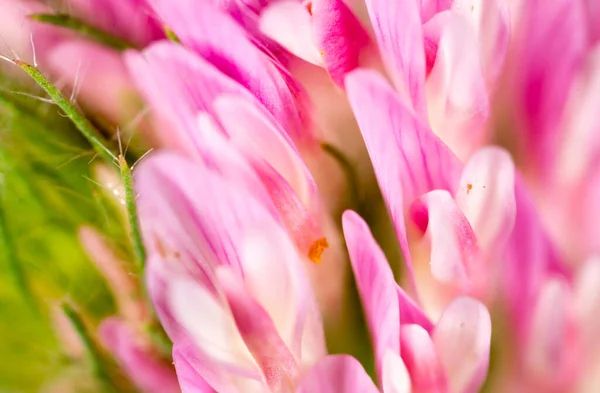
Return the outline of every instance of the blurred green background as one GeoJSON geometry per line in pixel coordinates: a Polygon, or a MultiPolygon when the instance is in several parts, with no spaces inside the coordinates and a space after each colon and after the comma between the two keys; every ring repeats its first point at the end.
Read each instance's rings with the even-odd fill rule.
{"type": "Polygon", "coordinates": [[[93,181],[92,167],[99,162],[88,144],[80,136],[67,119],[61,116],[57,107],[21,93],[44,97],[43,93],[32,87],[27,92],[21,83],[17,88],[8,78],[0,76],[0,392],[68,391],[53,385],[67,375],[74,381],[81,381],[81,386],[71,387],[76,391],[87,391],[89,369],[80,361],[68,356],[53,328],[52,310],[58,309],[61,303],[68,302],[78,309],[85,310],[86,320],[93,326],[103,317],[114,313],[114,302],[98,272],[80,247],[77,236],[78,227],[83,224],[91,225],[114,239],[122,239],[122,244],[114,245],[126,249],[126,238],[112,202],[105,191],[93,181]]]}

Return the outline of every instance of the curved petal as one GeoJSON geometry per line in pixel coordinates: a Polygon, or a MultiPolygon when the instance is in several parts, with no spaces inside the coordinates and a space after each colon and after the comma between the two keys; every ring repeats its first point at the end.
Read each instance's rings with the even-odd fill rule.
{"type": "Polygon", "coordinates": [[[312,137],[308,131],[306,117],[308,113],[303,109],[307,104],[305,94],[300,85],[296,82],[279,67],[249,39],[245,31],[228,15],[222,12],[209,2],[190,0],[182,0],[175,2],[168,0],[149,0],[150,4],[165,24],[170,27],[187,48],[192,49],[225,74],[238,82],[254,94],[275,117],[296,141],[310,141],[312,137]]]}
{"type": "Polygon", "coordinates": [[[357,360],[350,356],[346,355],[333,355],[325,358],[316,364],[305,376],[297,390],[297,393],[378,393],[379,391],[371,379],[357,360]]]}
{"type": "Polygon", "coordinates": [[[427,99],[429,119],[433,130],[460,158],[467,158],[473,150],[484,142],[484,129],[483,125],[489,115],[489,99],[478,53],[478,45],[471,25],[466,17],[456,12],[447,11],[433,18],[443,18],[437,50],[435,62],[427,81],[427,99]]]}
{"type": "Polygon", "coordinates": [[[312,0],[313,30],[316,43],[322,55],[325,67],[333,80],[339,85],[343,86],[345,74],[359,66],[362,51],[370,42],[368,34],[362,26],[360,22],[343,0],[312,0]]]}
{"type": "Polygon", "coordinates": [[[393,221],[410,275],[412,277],[412,265],[404,221],[405,210],[413,200],[422,194],[433,189],[443,189],[454,192],[459,181],[461,165],[452,152],[403,105],[389,85],[375,71],[355,70],[346,77],[346,87],[349,99],[363,136],[382,192],[393,221]]]}
{"type": "Polygon", "coordinates": [[[575,313],[579,325],[582,345],[588,353],[596,353],[600,346],[600,338],[597,333],[600,329],[600,320],[597,315],[600,315],[600,256],[595,256],[588,259],[577,272],[573,282],[573,298],[575,313]]]}
{"type": "Polygon", "coordinates": [[[223,267],[217,270],[218,278],[228,303],[237,328],[247,347],[261,369],[267,385],[274,391],[280,391],[285,387],[289,387],[299,375],[298,365],[291,352],[279,335],[276,328],[268,314],[252,296],[248,291],[242,281],[229,269],[223,267]]]}
{"type": "Polygon", "coordinates": [[[182,393],[216,393],[196,371],[185,356],[175,347],[173,351],[173,363],[177,371],[177,376],[180,387],[182,393]]]}
{"type": "Polygon", "coordinates": [[[342,217],[344,233],[356,282],[363,306],[366,320],[372,337],[378,374],[382,378],[382,365],[385,353],[389,350],[398,353],[400,346],[400,325],[399,302],[396,290],[397,285],[392,272],[382,251],[374,240],[366,223],[354,211],[346,211],[342,217]]]}
{"type": "Polygon", "coordinates": [[[255,228],[245,236],[241,257],[245,283],[248,291],[268,314],[277,330],[279,335],[293,354],[299,363],[303,360],[303,353],[305,349],[312,357],[319,355],[324,356],[326,352],[322,328],[320,324],[320,316],[313,307],[315,301],[311,286],[296,249],[284,231],[278,226],[269,227],[263,225],[255,228]],[[313,344],[312,348],[302,347],[304,339],[313,344]],[[308,323],[307,318],[316,319],[319,323],[312,326],[308,323]]]}
{"type": "Polygon", "coordinates": [[[483,304],[471,298],[461,297],[453,301],[445,310],[435,327],[432,337],[439,357],[445,369],[449,382],[451,392],[462,393],[474,393],[479,391],[487,375],[492,327],[489,312],[483,304]]]}
{"type": "Polygon", "coordinates": [[[491,254],[503,250],[513,229],[516,213],[515,186],[515,168],[509,153],[502,149],[490,147],[476,152],[465,165],[461,178],[459,188],[456,192],[455,197],[456,203],[469,221],[477,237],[478,242],[482,249],[491,254]]]}
{"type": "Polygon", "coordinates": [[[401,96],[412,110],[418,114],[419,118],[424,119],[426,114],[425,91],[425,53],[423,45],[423,35],[421,21],[416,0],[399,0],[392,2],[384,0],[367,0],[366,5],[374,29],[381,55],[387,70],[401,96]]]}
{"type": "Polygon", "coordinates": [[[222,73],[212,65],[179,45],[169,42],[159,42],[150,46],[141,53],[130,51],[125,54],[125,60],[135,84],[157,114],[165,118],[173,126],[169,132],[175,133],[175,138],[182,138],[180,144],[184,150],[190,150],[190,145],[195,147],[194,152],[202,149],[195,135],[197,131],[196,122],[197,115],[201,111],[211,111],[214,100],[221,94],[233,94],[252,99],[252,95],[242,86],[222,73]]]}
{"type": "Polygon", "coordinates": [[[383,382],[382,384],[384,393],[411,393],[411,385],[410,376],[406,367],[401,357],[396,353],[388,350],[384,356],[383,365],[383,382]]]}
{"type": "Polygon", "coordinates": [[[282,46],[293,54],[306,61],[319,66],[323,65],[323,60],[314,40],[312,32],[312,17],[306,5],[298,1],[289,0],[275,2],[269,5],[261,12],[259,26],[261,32],[282,46]]]}
{"type": "Polygon", "coordinates": [[[421,327],[417,325],[403,325],[401,332],[401,350],[402,358],[411,377],[412,389],[413,393],[430,393],[428,392],[443,393],[448,392],[448,382],[441,361],[438,357],[435,346],[427,332],[421,327]]]}

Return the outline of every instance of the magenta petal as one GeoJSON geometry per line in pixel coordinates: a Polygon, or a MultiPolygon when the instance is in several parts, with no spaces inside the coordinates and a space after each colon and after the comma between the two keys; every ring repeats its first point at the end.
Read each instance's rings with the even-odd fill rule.
{"type": "Polygon", "coordinates": [[[218,277],[239,331],[248,349],[262,370],[267,384],[275,391],[279,391],[292,383],[298,375],[299,371],[297,363],[289,349],[279,335],[273,322],[265,310],[261,307],[247,290],[244,284],[230,271],[222,267],[218,272],[218,277]]]}
{"type": "Polygon", "coordinates": [[[323,359],[314,366],[306,375],[297,390],[298,393],[378,393],[379,391],[360,363],[352,357],[347,355],[332,355],[323,359]]]}
{"type": "Polygon", "coordinates": [[[372,337],[378,374],[381,378],[381,371],[383,359],[388,349],[398,353],[400,345],[399,341],[400,335],[400,320],[398,299],[395,280],[384,254],[375,241],[366,223],[354,211],[346,211],[343,215],[343,227],[356,282],[363,306],[366,320],[372,337]]]}
{"type": "Polygon", "coordinates": [[[415,324],[420,326],[430,334],[433,328],[433,324],[418,305],[415,302],[400,286],[397,286],[400,314],[400,320],[402,324],[415,324]]]}
{"type": "Polygon", "coordinates": [[[180,391],[178,383],[173,369],[168,362],[163,361],[152,352],[148,342],[144,341],[126,322],[114,317],[103,321],[99,329],[100,340],[109,350],[123,368],[128,377],[145,393],[175,393],[180,391]]]}
{"type": "Polygon", "coordinates": [[[358,67],[362,50],[369,44],[370,40],[368,34],[362,26],[360,22],[343,0],[312,0],[313,30],[317,46],[321,52],[325,66],[331,77],[338,85],[343,86],[345,74],[358,67]]]}
{"type": "Polygon", "coordinates": [[[214,391],[197,372],[189,361],[187,357],[179,351],[176,346],[173,351],[173,362],[177,371],[177,376],[182,393],[214,393],[214,391]]]}
{"type": "Polygon", "coordinates": [[[222,12],[209,2],[190,0],[183,0],[175,2],[168,0],[151,0],[150,3],[163,22],[172,29],[185,46],[193,50],[224,73],[244,86],[258,98],[292,136],[296,140],[306,140],[312,138],[307,133],[301,107],[306,104],[304,94],[300,86],[279,68],[272,59],[255,46],[246,33],[230,16],[222,12]]]}
{"type": "Polygon", "coordinates": [[[389,74],[400,94],[422,119],[426,119],[425,86],[425,53],[423,45],[423,35],[421,21],[416,0],[399,0],[391,2],[384,0],[367,0],[366,4],[384,63],[389,74]]]}
{"type": "Polygon", "coordinates": [[[349,99],[363,136],[381,189],[396,230],[410,276],[413,277],[412,266],[404,219],[406,209],[415,198],[428,191],[435,189],[444,189],[450,192],[455,192],[460,176],[461,164],[449,149],[427,128],[415,117],[414,113],[401,102],[392,88],[375,71],[355,70],[346,77],[346,86],[349,99]]]}

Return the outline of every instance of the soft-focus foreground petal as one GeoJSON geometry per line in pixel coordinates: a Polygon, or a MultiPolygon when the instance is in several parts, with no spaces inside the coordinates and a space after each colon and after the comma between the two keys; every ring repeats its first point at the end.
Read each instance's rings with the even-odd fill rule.
{"type": "Polygon", "coordinates": [[[564,280],[551,278],[545,281],[538,294],[528,331],[528,337],[521,352],[527,374],[532,384],[542,391],[546,389],[558,389],[558,391],[572,391],[575,378],[580,367],[581,356],[578,350],[578,338],[576,330],[572,302],[572,296],[568,285],[564,280]]]}
{"type": "Polygon", "coordinates": [[[413,279],[412,265],[405,224],[405,210],[417,196],[434,189],[443,189],[454,193],[459,181],[461,167],[460,163],[450,150],[428,129],[416,118],[415,114],[400,101],[395,92],[380,75],[373,71],[355,70],[346,77],[346,85],[349,99],[362,133],[382,192],[393,221],[411,279],[413,279]]]}
{"type": "Polygon", "coordinates": [[[437,15],[428,23],[436,23],[441,24],[440,36],[437,48],[436,59],[427,81],[427,107],[432,129],[460,158],[467,158],[484,140],[484,123],[488,115],[488,94],[482,72],[476,37],[467,17],[451,10],[437,15]],[[438,23],[435,19],[442,19],[438,23]]]}
{"type": "Polygon", "coordinates": [[[316,364],[305,376],[297,390],[297,393],[378,393],[379,391],[371,379],[357,360],[350,356],[346,355],[335,355],[326,357],[316,364]]]}
{"type": "Polygon", "coordinates": [[[316,44],[323,58],[324,64],[331,77],[338,85],[343,86],[345,74],[358,67],[363,53],[370,41],[368,34],[362,26],[360,22],[343,0],[312,0],[313,28],[316,44]]]}
{"type": "Polygon", "coordinates": [[[168,0],[150,0],[150,4],[165,24],[170,27],[186,47],[194,51],[216,67],[222,72],[239,83],[253,93],[274,116],[296,141],[306,142],[312,140],[310,129],[306,127],[304,93],[298,84],[275,63],[273,59],[257,48],[244,31],[230,16],[222,12],[209,2],[199,2],[192,0],[183,0],[175,2],[168,0]]]}
{"type": "Polygon", "coordinates": [[[390,3],[384,0],[367,0],[366,4],[384,64],[402,98],[409,108],[413,108],[419,118],[423,119],[426,114],[425,93],[424,87],[425,83],[425,54],[423,46],[423,33],[417,2],[413,0],[401,0],[390,3]]]}
{"type": "Polygon", "coordinates": [[[346,211],[343,216],[343,228],[358,290],[362,301],[365,317],[372,337],[378,374],[381,378],[384,355],[389,350],[398,352],[400,345],[400,323],[399,302],[396,290],[396,285],[393,274],[382,251],[376,243],[366,223],[355,213],[351,211],[346,211]]]}
{"type": "Polygon", "coordinates": [[[436,325],[432,336],[435,347],[446,372],[450,387],[450,392],[457,393],[474,393],[479,391],[487,375],[492,327],[489,313],[484,305],[471,298],[462,297],[456,299],[447,307],[436,325]]]}
{"type": "Polygon", "coordinates": [[[179,351],[178,347],[175,347],[173,351],[173,363],[177,371],[177,376],[180,388],[182,393],[212,393],[216,392],[206,383],[202,377],[200,377],[187,357],[179,351]]]}
{"type": "Polygon", "coordinates": [[[152,353],[152,348],[149,342],[140,341],[140,336],[126,322],[116,318],[108,318],[101,323],[99,330],[99,336],[102,343],[115,357],[124,370],[126,374],[143,393],[175,393],[180,391],[179,385],[175,376],[175,372],[169,363],[158,358],[156,354],[152,353]]]}
{"type": "Polygon", "coordinates": [[[143,46],[154,40],[164,38],[164,33],[156,19],[151,15],[150,10],[143,0],[67,0],[71,13],[85,20],[94,26],[105,31],[123,38],[139,46],[143,46]]]}

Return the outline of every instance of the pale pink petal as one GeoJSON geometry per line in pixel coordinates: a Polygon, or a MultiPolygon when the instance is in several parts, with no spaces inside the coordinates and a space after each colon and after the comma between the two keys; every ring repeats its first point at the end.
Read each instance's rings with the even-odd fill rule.
{"type": "Polygon", "coordinates": [[[421,230],[429,244],[430,250],[429,262],[433,277],[441,283],[449,284],[468,291],[471,283],[474,264],[477,260],[478,252],[477,240],[468,221],[458,207],[449,192],[442,190],[434,190],[423,195],[410,207],[410,215],[413,222],[421,230]]]}
{"type": "Polygon", "coordinates": [[[305,376],[297,390],[298,393],[378,393],[379,391],[360,363],[352,357],[347,355],[332,355],[323,359],[314,366],[305,376]]]}
{"type": "Polygon", "coordinates": [[[410,376],[406,367],[401,357],[395,351],[387,351],[384,356],[383,365],[383,381],[382,385],[384,393],[411,393],[411,385],[410,376]]]}
{"type": "Polygon", "coordinates": [[[183,0],[175,2],[168,0],[151,0],[149,2],[164,23],[171,28],[184,45],[193,50],[224,73],[241,84],[254,94],[282,125],[296,141],[308,141],[313,138],[306,126],[305,93],[299,85],[252,42],[245,31],[228,15],[222,12],[209,2],[198,2],[194,0],[183,0]]]}
{"type": "Polygon", "coordinates": [[[399,0],[392,2],[384,0],[367,0],[366,3],[368,11],[386,69],[400,94],[410,108],[423,118],[426,110],[424,89],[425,81],[425,53],[423,45],[423,35],[418,6],[416,0],[399,0]]]}
{"type": "Polygon", "coordinates": [[[449,149],[424,125],[414,115],[398,98],[396,94],[383,78],[373,71],[355,70],[346,77],[346,86],[349,99],[363,136],[382,192],[393,221],[410,275],[412,277],[412,265],[404,221],[405,210],[416,197],[433,189],[444,189],[454,193],[459,181],[461,164],[449,149]]]}
{"type": "Polygon", "coordinates": [[[445,310],[435,327],[432,337],[439,357],[445,369],[449,382],[451,392],[460,393],[473,393],[478,392],[486,378],[488,367],[492,326],[489,312],[483,304],[471,298],[461,297],[453,301],[445,310]]]}
{"type": "Polygon", "coordinates": [[[276,225],[270,226],[263,225],[255,228],[245,236],[241,254],[244,279],[248,291],[268,314],[273,322],[280,336],[295,357],[298,362],[302,361],[304,349],[313,357],[319,355],[324,356],[326,352],[322,328],[319,323],[315,326],[309,326],[307,319],[312,318],[320,322],[320,316],[313,307],[315,301],[311,286],[301,261],[292,242],[284,231],[276,225]],[[305,338],[307,343],[313,344],[313,348],[301,347],[305,338]]]}
{"type": "Polygon", "coordinates": [[[465,158],[485,140],[483,124],[488,117],[488,94],[482,72],[477,43],[468,19],[457,12],[447,11],[434,17],[443,19],[437,50],[436,59],[427,81],[427,98],[429,119],[433,130],[459,157],[465,158]]]}
{"type": "Polygon", "coordinates": [[[235,320],[224,299],[191,280],[182,276],[171,280],[169,288],[168,301],[173,314],[182,327],[186,329],[197,348],[214,362],[228,364],[251,371],[257,371],[257,365],[236,325],[235,320]]]}
{"type": "Polygon", "coordinates": [[[459,187],[455,194],[456,203],[469,221],[477,237],[478,242],[482,249],[491,254],[502,251],[506,244],[514,225],[516,213],[515,186],[515,168],[509,153],[499,148],[489,147],[476,152],[465,165],[461,178],[459,187]]]}
{"type": "Polygon", "coordinates": [[[393,274],[382,251],[374,240],[366,223],[355,213],[347,210],[343,215],[343,228],[356,282],[363,306],[365,317],[372,337],[378,374],[382,378],[382,363],[385,354],[389,349],[397,353],[400,347],[400,324],[399,303],[396,291],[396,285],[393,274]]]}
{"type": "Polygon", "coordinates": [[[581,355],[578,350],[577,334],[571,301],[572,297],[567,283],[560,279],[548,279],[538,293],[536,305],[532,312],[532,316],[528,331],[528,337],[521,352],[526,369],[532,379],[543,389],[553,388],[559,391],[572,391],[573,384],[580,366],[581,355]]]}
{"type": "Polygon", "coordinates": [[[448,392],[448,382],[444,372],[443,365],[436,352],[436,349],[428,333],[421,327],[417,325],[403,325],[401,331],[401,352],[402,358],[411,377],[412,393],[444,393],[448,392]]]}
{"type": "Polygon", "coordinates": [[[214,393],[214,391],[197,372],[190,363],[185,355],[183,355],[176,346],[173,351],[173,363],[177,372],[177,376],[180,387],[182,393],[214,393]]]}
{"type": "Polygon", "coordinates": [[[124,321],[115,317],[104,320],[100,326],[98,334],[103,345],[111,352],[126,374],[143,393],[175,393],[180,391],[175,372],[169,362],[163,359],[159,359],[157,354],[153,352],[150,343],[143,340],[141,332],[137,332],[124,321]]]}
{"type": "Polygon", "coordinates": [[[278,334],[276,328],[268,314],[252,296],[245,287],[242,281],[238,278],[228,268],[221,268],[217,271],[220,284],[226,297],[238,330],[248,349],[256,361],[262,372],[268,386],[274,391],[280,391],[284,388],[290,388],[299,374],[298,365],[288,347],[278,334]]]}
{"type": "Polygon", "coordinates": [[[596,256],[586,261],[578,271],[573,282],[573,299],[576,316],[578,320],[580,328],[580,333],[583,347],[586,348],[586,353],[595,354],[600,346],[600,337],[597,335],[600,330],[600,299],[600,257],[596,256]]]}
{"type": "Polygon", "coordinates": [[[343,86],[345,74],[359,66],[361,55],[370,41],[368,34],[352,11],[343,0],[312,0],[313,28],[316,43],[322,55],[325,66],[331,77],[338,85],[343,86]]]}
{"type": "Polygon", "coordinates": [[[299,1],[286,0],[276,2],[271,4],[261,12],[259,25],[260,31],[273,40],[295,55],[306,61],[319,66],[323,65],[323,60],[312,34],[312,17],[307,7],[299,1]]]}
{"type": "Polygon", "coordinates": [[[489,87],[492,87],[503,66],[508,47],[510,35],[510,25],[509,8],[506,0],[455,0],[452,5],[452,10],[458,11],[468,18],[474,30],[479,47],[479,57],[482,62],[482,70],[489,87]]]}

